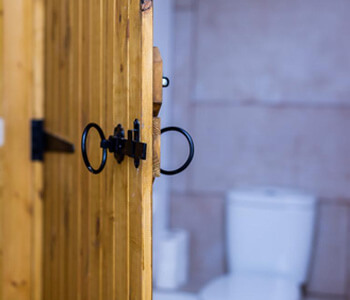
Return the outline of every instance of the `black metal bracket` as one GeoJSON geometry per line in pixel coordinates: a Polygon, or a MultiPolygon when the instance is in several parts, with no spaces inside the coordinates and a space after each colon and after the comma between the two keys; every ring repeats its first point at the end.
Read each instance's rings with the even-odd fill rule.
{"type": "Polygon", "coordinates": [[[140,142],[140,124],[137,118],[134,122],[134,130],[128,130],[127,139],[125,139],[125,134],[124,129],[120,123],[114,130],[114,135],[109,137],[109,139],[101,142],[101,148],[108,149],[110,153],[114,153],[115,158],[119,164],[123,161],[125,156],[128,156],[134,159],[134,164],[137,169],[140,164],[140,160],[146,160],[147,144],[140,142]]]}
{"type": "Polygon", "coordinates": [[[54,152],[71,153],[75,153],[75,148],[73,144],[65,140],[58,136],[52,134],[45,131],[44,124],[44,120],[31,120],[31,129],[32,133],[31,142],[32,142],[31,157],[33,161],[44,161],[44,152],[54,152]]]}
{"type": "Polygon", "coordinates": [[[147,148],[147,144],[140,142],[140,124],[137,118],[134,122],[134,130],[128,130],[127,138],[125,138],[125,133],[124,129],[120,123],[114,130],[114,135],[111,136],[106,140],[102,130],[97,124],[93,123],[88,124],[83,133],[82,140],[82,151],[84,162],[90,172],[94,174],[99,174],[103,170],[106,163],[107,157],[107,149],[110,153],[114,153],[115,158],[119,164],[123,162],[126,155],[134,159],[134,164],[136,168],[139,168],[140,160],[146,160],[147,148]],[[87,156],[87,151],[86,146],[88,133],[91,128],[95,128],[99,133],[101,138],[101,142],[100,146],[103,150],[102,162],[99,169],[95,170],[91,165],[87,156]]]}

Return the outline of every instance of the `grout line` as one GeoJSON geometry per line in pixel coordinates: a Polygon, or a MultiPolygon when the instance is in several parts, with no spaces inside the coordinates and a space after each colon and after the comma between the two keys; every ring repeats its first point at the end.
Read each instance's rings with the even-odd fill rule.
{"type": "MultiPolygon", "coordinates": [[[[176,191],[171,189],[170,192],[172,196],[177,197],[198,197],[203,198],[203,197],[207,198],[214,197],[225,197],[226,192],[197,192],[191,191],[185,192],[187,191],[176,191]]],[[[349,201],[349,207],[350,205],[350,199],[349,201]]]]}
{"type": "MultiPolygon", "coordinates": [[[[191,40],[190,51],[191,70],[190,85],[189,95],[194,95],[194,88],[197,76],[197,52],[198,48],[199,26],[198,22],[199,18],[199,13],[198,9],[200,0],[193,0],[192,5],[193,9],[191,15],[191,21],[190,19],[192,29],[191,32],[192,36],[191,40]]],[[[195,115],[195,109],[191,104],[191,100],[187,105],[188,109],[187,110],[187,123],[190,129],[195,130],[196,126],[195,127],[196,122],[195,118],[189,117],[195,115]]],[[[188,173],[186,183],[187,181],[187,190],[191,186],[193,186],[193,178],[195,177],[188,173]]]]}
{"type": "MultiPolygon", "coordinates": [[[[180,191],[172,189],[170,189],[171,196],[172,195],[177,197],[181,196],[186,197],[225,197],[226,193],[226,191],[198,191],[190,190],[180,191]]],[[[345,208],[350,207],[350,198],[345,198],[347,197],[341,198],[337,197],[333,198],[327,197],[319,197],[319,201],[320,205],[329,205],[340,206],[344,206],[345,208]]],[[[350,285],[350,277],[349,279],[349,287],[350,285]]],[[[350,230],[349,231],[349,237],[350,235],[350,230]]],[[[350,267],[349,270],[350,272],[350,267]]],[[[350,228],[350,224],[349,227],[350,228]]]]}
{"type": "Polygon", "coordinates": [[[328,110],[330,109],[337,110],[341,109],[350,110],[350,104],[342,102],[337,104],[323,103],[298,103],[290,101],[290,100],[282,103],[278,103],[268,102],[268,100],[247,100],[221,99],[196,99],[193,97],[188,101],[192,107],[202,106],[206,105],[209,106],[221,106],[244,107],[259,107],[281,109],[287,108],[304,109],[328,110]]]}
{"type": "Polygon", "coordinates": [[[346,269],[346,275],[345,281],[346,287],[346,291],[345,291],[347,295],[346,295],[345,299],[349,300],[350,298],[349,296],[350,292],[350,259],[349,246],[348,246],[350,243],[350,224],[349,220],[350,212],[348,208],[347,209],[347,219],[346,217],[347,225],[347,242],[345,246],[347,255],[346,254],[347,259],[346,260],[347,264],[346,269]]]}
{"type": "Polygon", "coordinates": [[[348,300],[347,295],[343,295],[327,293],[316,292],[310,291],[312,292],[307,292],[307,295],[305,299],[306,300],[311,297],[314,298],[324,299],[333,300],[348,300]]]}

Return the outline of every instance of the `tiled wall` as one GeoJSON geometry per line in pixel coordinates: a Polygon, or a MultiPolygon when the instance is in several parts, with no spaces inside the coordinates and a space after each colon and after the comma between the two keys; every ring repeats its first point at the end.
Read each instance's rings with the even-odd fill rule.
{"type": "MultiPolygon", "coordinates": [[[[350,1],[346,0],[263,0],[177,0],[175,8],[175,76],[173,80],[173,119],[175,124],[190,130],[196,140],[196,155],[193,165],[184,173],[172,179],[172,226],[189,229],[191,236],[191,280],[190,289],[196,290],[211,279],[225,272],[224,221],[223,217],[225,192],[232,187],[244,184],[255,185],[276,185],[302,189],[319,196],[321,200],[314,253],[309,282],[309,291],[332,299],[345,299],[350,291],[350,262],[348,258],[350,250],[350,41],[348,37],[350,1]]],[[[174,164],[187,154],[183,144],[174,142],[174,164]]]]}

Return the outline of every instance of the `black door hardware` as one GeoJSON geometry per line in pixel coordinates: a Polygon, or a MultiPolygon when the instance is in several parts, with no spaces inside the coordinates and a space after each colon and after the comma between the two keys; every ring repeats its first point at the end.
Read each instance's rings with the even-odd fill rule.
{"type": "Polygon", "coordinates": [[[109,137],[107,141],[102,130],[99,125],[92,123],[88,124],[83,132],[81,146],[83,158],[85,164],[89,171],[94,174],[98,174],[103,171],[107,161],[107,149],[110,153],[114,153],[115,158],[119,164],[123,161],[125,156],[128,156],[134,159],[134,164],[137,169],[140,164],[140,160],[146,160],[147,144],[140,142],[140,124],[137,118],[134,122],[134,130],[128,130],[127,140],[125,137],[125,133],[123,128],[120,123],[114,130],[114,135],[109,137]],[[94,169],[91,164],[88,158],[87,151],[87,139],[89,132],[92,128],[96,129],[100,136],[101,141],[100,146],[102,149],[102,160],[100,165],[98,169],[94,169]]]}
{"type": "Polygon", "coordinates": [[[173,127],[168,127],[161,130],[161,134],[172,131],[178,132],[185,136],[188,142],[189,146],[189,154],[188,158],[184,164],[179,168],[175,170],[170,171],[161,169],[161,174],[168,175],[175,175],[180,173],[186,169],[191,163],[193,159],[195,150],[193,139],[189,133],[183,129],[178,127],[172,126],[173,127]]]}
{"type": "Polygon", "coordinates": [[[70,153],[74,153],[75,149],[73,144],[57,136],[52,134],[45,131],[44,124],[44,120],[31,120],[31,129],[32,133],[31,140],[32,147],[31,152],[31,157],[33,161],[43,161],[45,152],[57,152],[70,153]]]}

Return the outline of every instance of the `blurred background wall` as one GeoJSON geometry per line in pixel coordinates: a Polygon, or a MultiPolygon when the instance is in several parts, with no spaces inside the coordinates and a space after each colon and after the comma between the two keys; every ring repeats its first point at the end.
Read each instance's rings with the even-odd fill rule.
{"type": "MultiPolygon", "coordinates": [[[[163,72],[172,79],[173,75],[173,55],[174,39],[173,41],[174,29],[174,8],[172,0],[168,0],[164,1],[156,1],[155,5],[154,22],[154,45],[160,49],[162,57],[164,61],[163,68],[163,72]]],[[[161,233],[160,231],[168,230],[169,222],[169,209],[170,187],[170,181],[168,177],[162,176],[155,181],[154,186],[153,202],[154,220],[154,230],[157,231],[153,234],[157,238],[161,233]]],[[[162,121],[162,128],[171,125],[172,95],[172,87],[163,90],[163,105],[160,114],[162,121]]],[[[162,162],[165,163],[169,160],[171,154],[169,140],[164,140],[162,147],[162,162]]]]}
{"type": "MultiPolygon", "coordinates": [[[[163,0],[161,1],[155,1],[154,18],[154,45],[159,48],[163,61],[163,73],[170,78],[174,77],[173,71],[174,53],[174,4],[173,0],[163,0]]],[[[169,229],[170,211],[169,212],[170,198],[170,178],[163,176],[156,179],[154,183],[153,196],[153,252],[155,258],[159,257],[161,248],[161,243],[164,236],[168,233],[169,229]]],[[[166,89],[163,89],[163,103],[160,115],[162,127],[170,126],[172,122],[172,85],[166,89]]],[[[171,154],[170,143],[170,139],[164,139],[162,142],[162,164],[167,164],[170,159],[171,154]]],[[[158,271],[160,263],[158,259],[153,259],[154,280],[157,282],[158,271]]]]}
{"type": "MultiPolygon", "coordinates": [[[[172,77],[172,91],[173,105],[171,109],[173,124],[186,128],[192,133],[196,143],[196,154],[194,162],[187,171],[171,179],[169,188],[170,196],[171,227],[188,229],[191,234],[190,283],[186,288],[194,292],[211,279],[225,272],[224,206],[225,194],[232,187],[242,185],[273,185],[302,189],[319,196],[321,203],[308,290],[341,299],[350,293],[350,122],[350,41],[349,37],[350,21],[350,1],[346,0],[175,0],[173,5],[174,17],[172,42],[174,70],[172,77]]],[[[186,144],[174,139],[172,146],[174,167],[186,156],[186,144]]]]}

